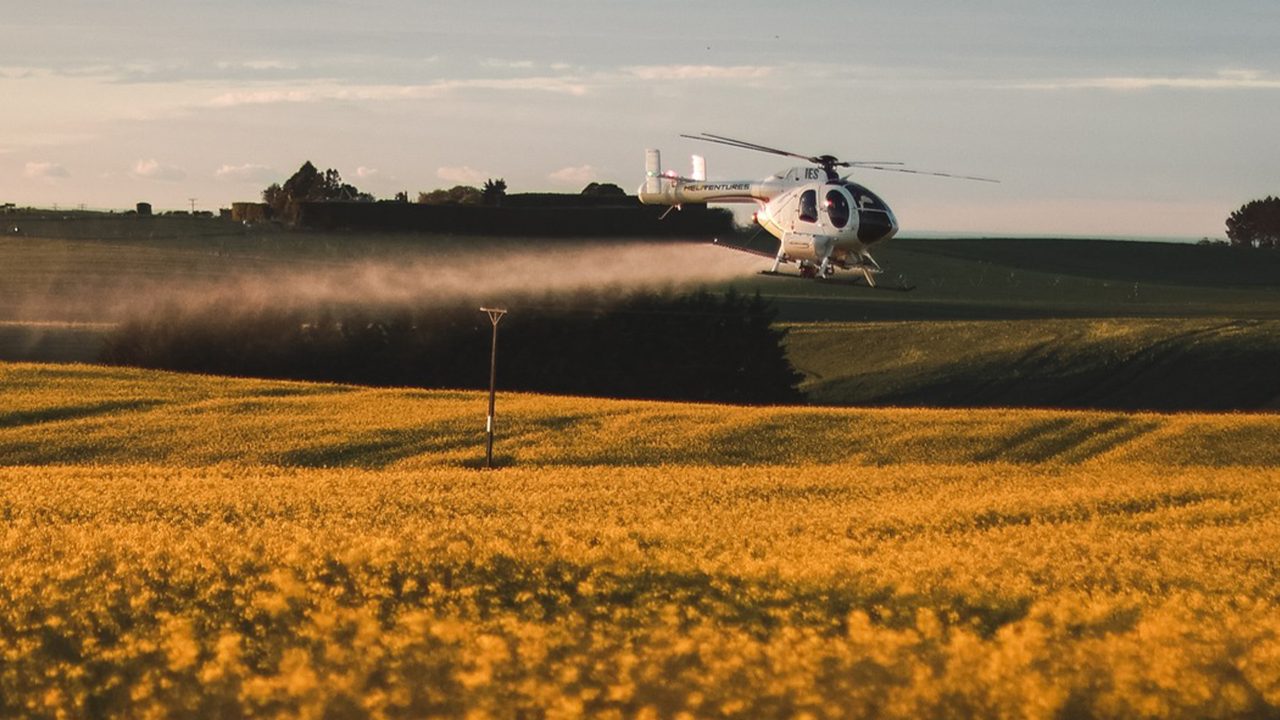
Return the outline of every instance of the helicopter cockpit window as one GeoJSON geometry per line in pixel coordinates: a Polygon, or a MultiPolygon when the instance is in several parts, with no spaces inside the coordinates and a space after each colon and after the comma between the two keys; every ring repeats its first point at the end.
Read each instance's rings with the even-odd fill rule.
{"type": "Polygon", "coordinates": [[[818,221],[818,215],[816,195],[816,190],[807,190],[801,194],[800,199],[799,217],[801,221],[813,223],[818,221]]]}
{"type": "Polygon", "coordinates": [[[850,206],[846,195],[838,189],[833,188],[827,192],[825,197],[826,209],[832,225],[838,228],[843,228],[848,224],[850,217],[850,206]]]}

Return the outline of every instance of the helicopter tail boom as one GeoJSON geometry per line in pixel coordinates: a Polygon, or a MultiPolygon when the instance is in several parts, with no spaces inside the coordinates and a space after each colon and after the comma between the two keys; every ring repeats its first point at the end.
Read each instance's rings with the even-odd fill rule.
{"type": "Polygon", "coordinates": [[[647,149],[645,154],[646,178],[638,193],[641,203],[655,205],[681,205],[687,203],[700,204],[710,202],[762,202],[767,200],[762,183],[751,181],[707,181],[705,159],[699,156],[693,156],[692,177],[681,177],[673,171],[662,172],[660,152],[656,149],[647,149]]]}

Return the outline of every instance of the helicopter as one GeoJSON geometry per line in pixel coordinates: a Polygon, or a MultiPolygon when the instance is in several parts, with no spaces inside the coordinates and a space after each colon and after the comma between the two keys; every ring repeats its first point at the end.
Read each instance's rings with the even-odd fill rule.
{"type": "MultiPolygon", "coordinates": [[[[780,241],[770,274],[777,275],[782,264],[797,262],[801,278],[830,279],[838,269],[860,273],[870,287],[875,287],[874,275],[883,271],[868,249],[893,237],[900,228],[892,209],[870,189],[839,174],[837,168],[876,170],[989,182],[999,182],[989,178],[907,169],[897,162],[879,161],[844,161],[831,155],[807,155],[705,132],[698,135],[680,135],[690,139],[805,160],[812,166],[796,166],[759,181],[708,181],[705,158],[694,155],[691,177],[683,177],[671,171],[663,173],[659,149],[645,150],[646,179],[637,194],[642,204],[667,205],[677,209],[686,203],[757,203],[754,221],[780,241]]],[[[744,247],[725,245],[730,248],[764,254],[744,247]]]]}

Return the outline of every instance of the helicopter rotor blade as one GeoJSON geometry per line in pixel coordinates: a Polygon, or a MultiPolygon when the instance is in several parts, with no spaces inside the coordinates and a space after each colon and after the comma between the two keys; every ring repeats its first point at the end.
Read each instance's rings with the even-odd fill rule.
{"type": "Polygon", "coordinates": [[[865,169],[921,175],[942,177],[993,183],[1000,183],[1000,180],[982,177],[962,175],[947,173],[923,171],[904,168],[890,167],[886,167],[878,165],[857,165],[857,169],[865,169]]]}
{"type": "Polygon", "coordinates": [[[798,153],[725,136],[704,132],[698,135],[681,134],[680,137],[701,141],[720,144],[740,149],[744,149],[801,159],[825,167],[829,170],[834,167],[845,167],[855,169],[865,169],[968,180],[993,183],[1000,183],[997,179],[948,173],[915,170],[903,167],[904,163],[892,161],[842,161],[830,155],[809,156],[798,153]]]}
{"type": "Polygon", "coordinates": [[[681,134],[681,137],[707,142],[711,142],[738,148],[798,158],[811,162],[819,162],[817,158],[779,149],[708,133],[703,133],[697,136],[681,134]]]}
{"type": "Polygon", "coordinates": [[[802,154],[787,150],[772,147],[753,142],[704,132],[699,136],[724,143],[730,143],[744,148],[755,149],[760,151],[797,157],[809,157],[802,154]]]}

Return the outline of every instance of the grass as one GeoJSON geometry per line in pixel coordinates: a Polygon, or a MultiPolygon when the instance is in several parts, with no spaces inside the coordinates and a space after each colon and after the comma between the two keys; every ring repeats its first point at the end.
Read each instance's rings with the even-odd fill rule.
{"type": "MultiPolygon", "coordinates": [[[[1273,375],[1256,370],[1276,364],[1280,312],[1280,253],[1165,243],[1035,239],[925,240],[898,238],[875,251],[886,270],[883,286],[915,285],[910,293],[773,277],[744,277],[721,287],[761,293],[777,302],[780,320],[791,324],[791,359],[808,377],[804,388],[817,403],[971,406],[1083,406],[1101,408],[1218,410],[1275,408],[1280,391],[1273,375]]],[[[332,272],[370,259],[403,263],[499,242],[493,238],[453,238],[444,236],[295,233],[210,219],[98,217],[26,219],[24,235],[0,238],[0,358],[11,360],[95,361],[110,325],[141,306],[180,294],[187,300],[241,278],[314,268],[332,272]]]]}
{"type": "Polygon", "coordinates": [[[879,277],[880,289],[763,276],[733,283],[741,289],[776,297],[786,322],[833,322],[901,320],[1005,320],[1066,318],[1219,317],[1280,319],[1280,288],[1273,279],[1280,270],[1280,254],[1222,247],[1143,242],[1025,239],[938,240],[896,239],[872,251],[886,272],[879,277]],[[916,288],[909,293],[895,290],[901,286],[916,288]]]}
{"type": "Polygon", "coordinates": [[[500,471],[482,472],[484,393],[382,389],[210,377],[77,365],[7,364],[0,374],[0,713],[9,716],[135,717],[144,715],[338,717],[508,716],[693,717],[1008,716],[1191,717],[1268,716],[1280,708],[1280,619],[1275,558],[1280,552],[1280,417],[1271,415],[1151,414],[1017,410],[754,408],[502,394],[498,406],[500,471]]]}
{"type": "MultiPolygon", "coordinates": [[[[876,249],[876,257],[887,270],[880,280],[885,287],[915,286],[910,293],[773,277],[745,277],[731,284],[741,291],[762,293],[777,300],[785,322],[932,319],[1007,319],[1067,317],[1199,317],[1280,318],[1280,290],[1273,279],[1280,270],[1280,253],[1161,243],[1073,240],[900,240],[876,249]]],[[[465,238],[426,234],[411,235],[286,232],[270,228],[249,228],[213,219],[123,217],[107,220],[48,221],[30,234],[0,238],[0,264],[7,269],[0,281],[0,320],[109,321],[101,297],[163,283],[216,283],[248,273],[315,267],[330,269],[369,259],[404,262],[506,241],[523,247],[548,240],[465,238]]]]}
{"type": "Polygon", "coordinates": [[[1280,409],[1280,377],[1263,370],[1280,357],[1280,321],[1215,318],[1099,318],[1071,319],[950,321],[905,321],[890,323],[800,323],[788,325],[787,347],[790,360],[807,377],[801,387],[811,401],[822,404],[966,406],[1077,407],[1128,409],[1280,409]]]}
{"type": "MultiPolygon", "coordinates": [[[[793,363],[808,377],[802,389],[819,404],[1078,407],[1173,410],[1275,409],[1280,401],[1280,380],[1258,368],[1271,367],[1280,355],[1280,286],[1272,282],[1280,254],[1220,247],[1084,240],[902,240],[892,241],[876,253],[888,271],[882,283],[917,285],[910,293],[770,277],[745,277],[730,284],[741,292],[759,291],[774,299],[790,330],[789,351],[793,363]]],[[[202,219],[120,217],[48,222],[28,235],[0,239],[0,359],[94,362],[111,327],[144,297],[156,303],[180,289],[186,299],[230,281],[286,269],[339,268],[368,259],[407,261],[497,240],[429,236],[290,233],[202,219]]]]}

